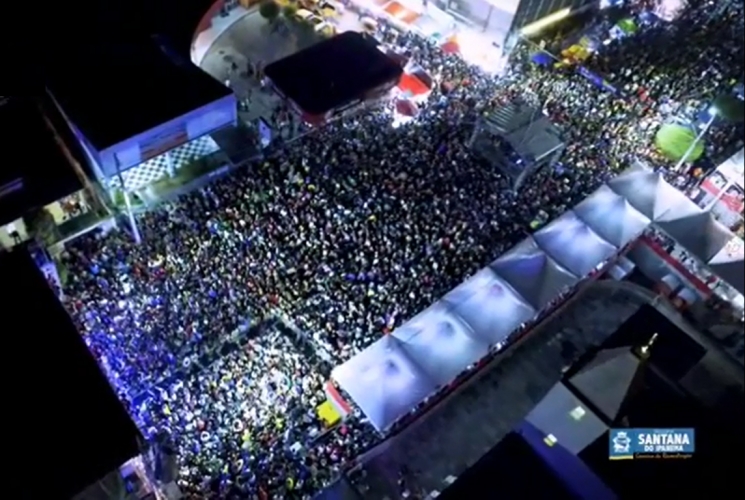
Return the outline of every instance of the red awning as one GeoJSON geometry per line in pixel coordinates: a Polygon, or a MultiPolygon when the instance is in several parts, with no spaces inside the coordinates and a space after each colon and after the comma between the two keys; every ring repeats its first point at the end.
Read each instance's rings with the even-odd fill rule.
{"type": "Polygon", "coordinates": [[[447,54],[455,54],[459,53],[460,50],[459,45],[457,42],[451,40],[445,43],[441,46],[441,49],[447,54]]]}
{"type": "Polygon", "coordinates": [[[412,96],[418,96],[426,94],[431,90],[427,85],[414,75],[408,74],[403,74],[398,85],[399,89],[404,93],[408,93],[412,96]]]}

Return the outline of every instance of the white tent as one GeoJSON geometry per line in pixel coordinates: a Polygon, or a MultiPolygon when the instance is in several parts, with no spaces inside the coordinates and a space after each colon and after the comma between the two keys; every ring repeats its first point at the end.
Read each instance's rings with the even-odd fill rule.
{"type": "Polygon", "coordinates": [[[625,172],[609,181],[608,185],[614,192],[623,197],[636,209],[649,219],[656,220],[675,207],[683,201],[688,201],[685,196],[665,181],[661,175],[650,170],[635,168],[630,171],[625,172]]]}
{"type": "Polygon", "coordinates": [[[569,271],[563,268],[540,249],[532,237],[528,237],[490,265],[491,269],[528,303],[537,310],[541,310],[568,288],[577,283],[580,279],[569,271]]]}
{"type": "Polygon", "coordinates": [[[667,217],[663,220],[656,223],[658,227],[674,239],[688,251],[703,262],[708,262],[716,256],[729,242],[734,236],[727,228],[717,221],[711,213],[697,209],[696,211],[690,210],[688,214],[683,214],[679,217],[667,217]]]}
{"type": "Polygon", "coordinates": [[[744,185],[745,173],[745,150],[742,149],[720,165],[717,169],[720,172],[729,180],[735,183],[741,187],[744,185]]]}
{"type": "Polygon", "coordinates": [[[569,211],[534,234],[533,238],[541,249],[562,266],[570,271],[576,276],[583,278],[588,275],[600,264],[616,253],[617,249],[594,232],[572,211],[569,211]]]}
{"type": "Polygon", "coordinates": [[[332,377],[351,398],[377,430],[384,431],[436,390],[436,383],[430,380],[428,376],[409,359],[403,351],[398,340],[390,335],[386,335],[349,360],[332,371],[332,377]]]}
{"type": "Polygon", "coordinates": [[[401,349],[431,380],[442,386],[447,385],[469,366],[477,362],[488,354],[490,346],[488,342],[475,336],[468,327],[448,311],[444,303],[437,303],[394,331],[391,335],[399,340],[401,349]]]}
{"type": "Polygon", "coordinates": [[[602,186],[596,191],[573,209],[577,216],[582,220],[596,233],[605,240],[619,248],[623,248],[627,244],[634,240],[651,224],[649,219],[631,206],[628,201],[607,186],[602,186]]]}
{"type": "Polygon", "coordinates": [[[745,294],[745,245],[741,239],[735,236],[729,241],[727,245],[716,254],[708,263],[714,273],[728,283],[741,294],[745,294]]]}
{"type": "Polygon", "coordinates": [[[535,317],[537,313],[535,309],[526,302],[504,281],[497,276],[491,269],[487,268],[480,271],[446,295],[443,299],[453,313],[463,320],[472,330],[476,336],[492,345],[505,341],[512,332],[516,330],[519,326],[535,317]]]}

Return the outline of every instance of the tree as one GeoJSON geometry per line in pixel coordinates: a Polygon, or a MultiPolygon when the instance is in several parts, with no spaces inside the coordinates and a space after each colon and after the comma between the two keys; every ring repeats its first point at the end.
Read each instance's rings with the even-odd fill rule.
{"type": "Polygon", "coordinates": [[[59,230],[52,214],[45,208],[40,208],[29,211],[23,218],[27,233],[30,237],[35,239],[40,243],[46,246],[53,245],[59,238],[59,230]]]}
{"type": "Polygon", "coordinates": [[[273,23],[279,16],[281,12],[280,6],[273,0],[263,0],[259,7],[259,12],[262,17],[270,23],[273,23]]]}
{"type": "Polygon", "coordinates": [[[662,155],[673,161],[680,161],[686,154],[693,143],[697,141],[691,151],[686,158],[687,163],[694,162],[702,156],[705,150],[703,140],[697,140],[697,136],[694,130],[688,127],[676,124],[665,124],[660,128],[655,137],[655,145],[662,155]]]}
{"type": "Polygon", "coordinates": [[[295,20],[298,9],[298,6],[294,3],[288,3],[283,9],[283,16],[288,20],[295,20]]]}
{"type": "Polygon", "coordinates": [[[745,118],[745,101],[744,101],[729,93],[719,95],[715,98],[712,104],[717,111],[718,115],[725,119],[725,120],[737,123],[742,122],[745,118]]]}

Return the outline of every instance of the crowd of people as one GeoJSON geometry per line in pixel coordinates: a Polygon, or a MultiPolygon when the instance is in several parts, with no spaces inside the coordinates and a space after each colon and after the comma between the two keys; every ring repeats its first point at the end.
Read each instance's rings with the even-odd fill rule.
{"type": "MultiPolygon", "coordinates": [[[[424,39],[383,26],[381,37],[450,86],[435,88],[416,119],[395,128],[390,107],[381,105],[331,124],[281,148],[261,162],[137,217],[143,243],[118,230],[87,235],[69,244],[62,258],[70,273],[64,297],[90,347],[142,426],[169,433],[179,451],[180,485],[189,498],[307,498],[375,439],[356,414],[340,428],[326,434],[313,412],[324,397],[319,373],[279,330],[266,332],[239,350],[208,363],[188,376],[179,376],[184,367],[219,351],[227,339],[270,317],[289,318],[315,348],[336,363],[344,361],[421,310],[526,236],[538,215],[551,220],[580,201],[605,180],[639,157],[665,170],[666,164],[652,148],[652,134],[667,117],[660,111],[663,101],[706,100],[743,69],[731,44],[728,16],[743,14],[734,1],[718,18],[693,5],[674,27],[657,27],[611,46],[592,62],[603,74],[617,76],[626,94],[619,96],[599,88],[573,71],[541,68],[529,64],[530,47],[518,50],[508,73],[495,79],[424,39]],[[510,191],[508,178],[473,155],[467,144],[474,120],[486,110],[518,97],[538,102],[563,130],[568,147],[559,169],[541,171],[519,192],[510,191]],[[648,47],[665,41],[681,50],[664,51],[664,60],[648,47]],[[644,86],[646,98],[632,91],[644,86]]],[[[725,148],[729,135],[724,124],[712,142],[725,148]]]]}

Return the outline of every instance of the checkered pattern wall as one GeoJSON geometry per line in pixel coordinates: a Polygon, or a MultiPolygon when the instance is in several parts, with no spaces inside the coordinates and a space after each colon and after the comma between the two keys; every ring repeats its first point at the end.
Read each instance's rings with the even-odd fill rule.
{"type": "MultiPolygon", "coordinates": [[[[127,190],[136,191],[169,174],[169,156],[175,171],[196,157],[200,157],[216,152],[219,148],[213,139],[207,135],[184,144],[168,152],[158,156],[122,172],[122,176],[127,190]]],[[[119,177],[114,177],[109,180],[111,188],[121,189],[119,177]]]]}

